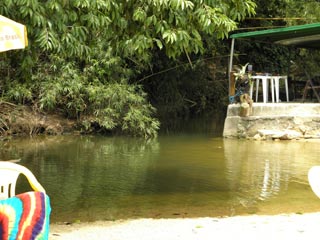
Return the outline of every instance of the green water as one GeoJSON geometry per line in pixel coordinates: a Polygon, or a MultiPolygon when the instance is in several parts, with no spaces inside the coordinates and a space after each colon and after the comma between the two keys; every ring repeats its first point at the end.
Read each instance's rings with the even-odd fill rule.
{"type": "MultiPolygon", "coordinates": [[[[0,143],[0,160],[21,159],[21,164],[30,168],[47,191],[51,199],[52,211],[51,222],[64,222],[106,220],[147,217],[158,218],[185,217],[226,216],[248,214],[272,214],[292,212],[301,213],[320,210],[320,200],[315,197],[307,183],[307,172],[312,165],[320,165],[319,152],[319,142],[281,141],[277,142],[269,141],[263,142],[225,139],[207,134],[188,134],[161,136],[157,140],[150,141],[121,137],[83,136],[57,136],[16,139],[0,143]]],[[[19,191],[26,191],[28,186],[23,178],[19,179],[19,191]]]]}

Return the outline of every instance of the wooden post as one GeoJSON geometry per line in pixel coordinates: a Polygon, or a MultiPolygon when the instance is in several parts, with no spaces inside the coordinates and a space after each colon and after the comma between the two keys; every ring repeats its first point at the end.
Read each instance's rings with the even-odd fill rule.
{"type": "Polygon", "coordinates": [[[234,103],[235,89],[235,77],[234,73],[236,72],[232,71],[230,73],[229,89],[229,101],[230,103],[234,103]]]}
{"type": "Polygon", "coordinates": [[[234,48],[235,40],[233,37],[232,39],[230,52],[229,65],[228,72],[229,90],[229,102],[232,103],[234,102],[235,88],[235,78],[232,66],[233,66],[233,60],[234,48]]]}

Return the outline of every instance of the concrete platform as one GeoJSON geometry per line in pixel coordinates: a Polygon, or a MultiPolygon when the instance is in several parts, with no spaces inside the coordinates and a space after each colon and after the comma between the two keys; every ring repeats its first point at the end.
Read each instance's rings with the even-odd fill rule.
{"type": "Polygon", "coordinates": [[[229,104],[224,126],[223,136],[230,138],[247,138],[253,137],[264,132],[286,132],[290,131],[296,136],[304,138],[316,138],[320,137],[320,103],[253,103],[252,115],[245,117],[239,117],[240,108],[240,104],[229,104]]]}

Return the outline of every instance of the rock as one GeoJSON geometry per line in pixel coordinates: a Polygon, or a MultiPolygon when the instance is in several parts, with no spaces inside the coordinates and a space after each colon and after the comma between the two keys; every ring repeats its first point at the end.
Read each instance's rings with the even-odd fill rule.
{"type": "Polygon", "coordinates": [[[303,137],[302,133],[294,130],[282,130],[284,131],[276,130],[271,130],[261,129],[263,130],[258,130],[259,135],[260,135],[266,138],[267,139],[273,139],[287,140],[298,139],[303,137]]]}
{"type": "Polygon", "coordinates": [[[260,134],[255,134],[257,135],[254,135],[253,139],[256,140],[262,140],[262,136],[261,138],[260,134]]]}
{"type": "Polygon", "coordinates": [[[274,130],[260,129],[262,130],[258,130],[258,133],[263,136],[273,136],[282,135],[283,133],[283,132],[278,130],[274,130]]]}

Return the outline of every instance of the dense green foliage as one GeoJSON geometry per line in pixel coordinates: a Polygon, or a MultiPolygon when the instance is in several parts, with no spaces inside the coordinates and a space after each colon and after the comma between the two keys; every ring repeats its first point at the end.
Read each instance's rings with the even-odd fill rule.
{"type": "MultiPolygon", "coordinates": [[[[159,72],[163,69],[168,69],[169,71],[147,78],[142,81],[144,88],[150,95],[151,102],[157,109],[161,118],[165,118],[162,122],[166,121],[167,125],[170,120],[174,122],[178,119],[186,119],[205,114],[213,114],[218,113],[225,109],[227,102],[227,92],[226,69],[228,57],[228,49],[226,46],[224,56],[203,55],[203,57],[191,56],[192,67],[187,59],[180,58],[180,64],[169,62],[160,54],[156,55],[157,61],[157,65],[152,67],[154,71],[159,72]]],[[[221,48],[219,54],[223,53],[221,48]]],[[[220,43],[220,47],[224,46],[220,43]]]]}
{"type": "Polygon", "coordinates": [[[133,135],[149,137],[155,136],[159,127],[159,122],[155,117],[155,109],[149,103],[148,97],[138,81],[143,74],[153,72],[153,67],[159,63],[155,56],[159,51],[164,57],[164,61],[177,64],[182,56],[190,63],[193,57],[206,53],[209,36],[214,41],[225,38],[231,30],[236,29],[236,23],[255,13],[255,3],[251,0],[151,0],[137,1],[115,0],[3,0],[0,3],[0,13],[26,25],[28,30],[29,47],[25,50],[2,53],[0,71],[2,78],[0,85],[2,98],[20,103],[30,104],[42,111],[53,111],[63,112],[68,118],[77,118],[83,129],[101,128],[102,130],[114,132],[123,131],[133,135]]]}
{"type": "MultiPolygon", "coordinates": [[[[316,72],[313,70],[319,68],[318,61],[314,61],[316,55],[320,54],[312,50],[291,48],[269,44],[257,42],[237,41],[237,52],[239,56],[236,61],[243,64],[249,62],[254,65],[254,71],[261,72],[267,72],[279,74],[294,74],[305,75],[304,70],[309,67],[309,72],[316,72]],[[297,70],[298,66],[300,71],[290,72],[293,69],[297,70]]],[[[269,0],[271,1],[256,0],[257,7],[255,17],[251,18],[248,18],[240,24],[239,28],[251,31],[256,30],[276,28],[280,27],[318,22],[320,21],[319,8],[320,10],[320,2],[315,0],[310,0],[306,1],[300,0],[269,0]]]]}
{"type": "MultiPolygon", "coordinates": [[[[126,133],[137,136],[151,137],[156,136],[161,122],[177,118],[185,118],[212,111],[220,107],[224,108],[227,101],[227,89],[226,72],[229,49],[228,32],[235,30],[244,31],[308,23],[319,21],[319,0],[272,0],[268,1],[258,0],[155,0],[134,1],[114,0],[3,0],[0,3],[0,14],[25,24],[28,30],[29,45],[27,49],[11,51],[0,54],[0,92],[3,100],[30,105],[35,109],[44,113],[59,112],[68,118],[77,119],[83,132],[98,131],[113,133],[126,133]]],[[[266,71],[276,73],[286,73],[303,65],[310,69],[317,69],[318,53],[281,47],[277,46],[243,41],[236,44],[236,51],[241,54],[234,61],[242,64],[249,62],[253,64],[255,71],[266,71]]]]}
{"type": "Polygon", "coordinates": [[[230,1],[220,0],[195,1],[181,0],[155,0],[133,1],[113,1],[97,0],[93,1],[85,0],[67,0],[63,1],[59,0],[42,1],[34,0],[4,0],[0,6],[0,13],[26,23],[29,28],[30,43],[36,43],[35,48],[62,54],[69,57],[89,58],[96,51],[96,47],[102,45],[106,48],[111,47],[113,51],[119,53],[126,57],[130,56],[142,60],[147,60],[151,50],[155,47],[164,48],[168,56],[174,57],[184,53],[200,52],[203,48],[201,37],[201,33],[214,34],[219,38],[227,36],[228,32],[236,28],[236,20],[239,21],[254,13],[255,4],[250,0],[243,1],[237,0],[230,1]]]}

